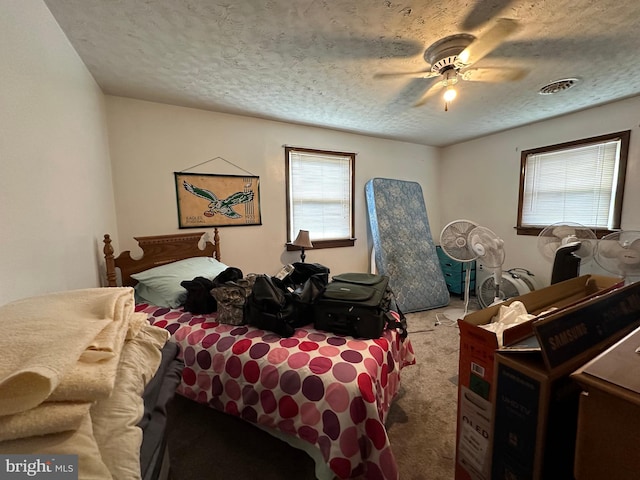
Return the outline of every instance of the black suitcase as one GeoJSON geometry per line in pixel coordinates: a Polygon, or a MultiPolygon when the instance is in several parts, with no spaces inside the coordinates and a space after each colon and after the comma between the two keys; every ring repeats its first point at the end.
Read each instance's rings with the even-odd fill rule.
{"type": "Polygon", "coordinates": [[[389,276],[360,273],[347,273],[340,275],[335,275],[313,307],[314,317],[314,326],[318,329],[365,339],[379,338],[387,323],[389,313],[389,302],[387,291],[389,276]]]}

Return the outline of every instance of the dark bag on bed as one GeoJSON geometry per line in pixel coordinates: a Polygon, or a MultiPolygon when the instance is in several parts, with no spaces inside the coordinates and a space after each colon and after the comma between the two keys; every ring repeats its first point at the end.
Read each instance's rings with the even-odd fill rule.
{"type": "Polygon", "coordinates": [[[180,285],[187,290],[187,296],[184,305],[184,310],[191,313],[198,314],[203,314],[215,312],[217,308],[217,303],[210,293],[210,291],[214,284],[212,281],[204,277],[196,277],[192,280],[186,280],[181,282],[180,285]]]}
{"type": "Polygon", "coordinates": [[[247,323],[258,328],[271,331],[283,337],[289,337],[293,335],[295,327],[296,309],[292,294],[288,292],[280,280],[267,274],[256,275],[252,290],[247,299],[244,310],[244,317],[247,323]]]}
{"type": "Polygon", "coordinates": [[[293,267],[293,271],[283,279],[283,282],[286,287],[290,287],[294,289],[301,289],[309,278],[315,277],[326,285],[329,280],[330,269],[322,264],[316,263],[295,262],[291,264],[293,267]]]}
{"type": "Polygon", "coordinates": [[[379,338],[385,328],[399,328],[402,338],[406,338],[406,319],[394,303],[394,296],[388,285],[389,281],[389,276],[363,273],[347,273],[334,276],[314,306],[314,325],[318,329],[365,339],[379,338]],[[390,311],[394,308],[400,320],[390,311]]]}
{"type": "Polygon", "coordinates": [[[227,282],[236,282],[244,277],[242,270],[236,267],[228,267],[221,272],[212,280],[215,285],[221,285],[227,282]]]}
{"type": "Polygon", "coordinates": [[[292,335],[295,328],[301,327],[313,323],[313,307],[318,298],[322,295],[327,283],[326,278],[323,274],[313,274],[301,285],[295,289],[278,278],[267,275],[257,275],[251,292],[246,301],[244,314],[246,322],[259,328],[269,330],[287,337],[292,335]]]}

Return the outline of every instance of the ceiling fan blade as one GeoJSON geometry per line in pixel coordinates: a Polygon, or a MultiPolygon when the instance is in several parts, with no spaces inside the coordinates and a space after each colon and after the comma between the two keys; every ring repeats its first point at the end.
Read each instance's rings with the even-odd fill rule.
{"type": "Polygon", "coordinates": [[[439,74],[438,72],[434,72],[429,70],[430,71],[406,72],[378,73],[374,74],[374,78],[396,78],[400,77],[409,78],[432,78],[438,76],[439,74]]]}
{"type": "Polygon", "coordinates": [[[418,107],[423,105],[432,97],[437,93],[442,86],[442,82],[438,81],[433,84],[429,88],[413,106],[418,107]]]}
{"type": "Polygon", "coordinates": [[[463,80],[482,82],[500,82],[517,81],[527,76],[528,70],[519,68],[503,67],[486,67],[484,68],[472,68],[466,69],[460,72],[460,75],[463,80]]]}
{"type": "Polygon", "coordinates": [[[497,47],[509,36],[519,29],[519,23],[513,19],[499,18],[492,27],[481,36],[474,41],[458,55],[456,63],[458,63],[461,67],[468,66],[478,61],[483,58],[497,47]]]}
{"type": "Polygon", "coordinates": [[[490,2],[486,1],[478,1],[465,17],[461,25],[463,31],[468,31],[477,29],[482,25],[499,16],[499,14],[507,8],[515,0],[494,0],[490,2]]]}

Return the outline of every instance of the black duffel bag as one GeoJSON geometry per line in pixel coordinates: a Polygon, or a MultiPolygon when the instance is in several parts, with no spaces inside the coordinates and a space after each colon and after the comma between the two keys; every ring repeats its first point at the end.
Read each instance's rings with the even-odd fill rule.
{"type": "Polygon", "coordinates": [[[247,298],[244,308],[244,319],[248,324],[264,330],[268,330],[284,337],[289,337],[293,335],[295,327],[293,326],[296,315],[296,309],[291,293],[287,291],[280,280],[265,274],[256,276],[251,292],[247,298]]]}
{"type": "Polygon", "coordinates": [[[276,277],[263,274],[256,276],[251,292],[246,300],[244,310],[244,318],[247,323],[258,328],[272,331],[284,337],[292,336],[296,328],[313,323],[313,318],[311,309],[324,290],[326,283],[322,276],[313,275],[295,290],[276,277]]]}
{"type": "Polygon", "coordinates": [[[330,268],[318,263],[292,262],[293,271],[283,279],[283,284],[290,289],[301,290],[309,278],[315,277],[319,285],[321,281],[325,286],[329,281],[330,268]]]}

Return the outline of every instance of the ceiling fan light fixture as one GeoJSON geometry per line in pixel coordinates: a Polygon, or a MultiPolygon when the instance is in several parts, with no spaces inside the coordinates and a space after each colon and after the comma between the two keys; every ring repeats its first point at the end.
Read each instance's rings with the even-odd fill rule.
{"type": "Polygon", "coordinates": [[[443,93],[441,89],[445,90],[443,95],[445,111],[448,111],[448,105],[455,97],[457,93],[453,87],[460,79],[464,80],[493,82],[506,81],[513,81],[521,78],[525,72],[521,69],[474,68],[469,69],[473,64],[490,53],[502,43],[505,39],[519,28],[519,23],[513,19],[499,18],[494,23],[481,37],[477,38],[473,35],[464,33],[450,35],[439,40],[429,46],[424,53],[424,59],[430,66],[429,71],[411,72],[404,72],[385,74],[376,74],[377,77],[383,77],[404,76],[418,78],[431,78],[439,76],[439,81],[434,83],[424,91],[420,98],[414,104],[414,108],[423,105],[437,92],[443,93]]]}
{"type": "Polygon", "coordinates": [[[445,89],[443,97],[445,104],[445,111],[449,111],[448,110],[449,103],[455,99],[457,95],[457,91],[454,87],[458,82],[458,73],[456,69],[449,67],[442,74],[442,85],[445,89]]]}
{"type": "Polygon", "coordinates": [[[457,94],[456,90],[453,86],[449,86],[445,91],[443,96],[444,100],[448,103],[452,101],[456,98],[457,94]]]}
{"type": "Polygon", "coordinates": [[[437,72],[442,72],[445,67],[455,67],[458,55],[470,45],[477,37],[469,34],[456,34],[445,37],[439,40],[433,44],[425,51],[424,56],[425,61],[431,65],[431,70],[437,72]]]}

